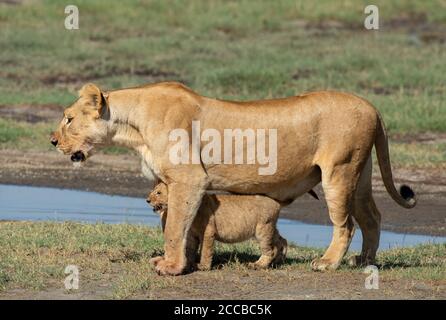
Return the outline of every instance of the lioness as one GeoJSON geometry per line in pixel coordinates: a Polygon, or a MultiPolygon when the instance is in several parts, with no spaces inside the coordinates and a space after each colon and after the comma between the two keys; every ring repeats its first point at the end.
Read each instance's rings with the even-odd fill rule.
{"type": "MultiPolygon", "coordinates": [[[[265,196],[251,195],[225,195],[207,194],[203,196],[201,205],[191,227],[189,241],[190,253],[187,255],[193,258],[200,245],[200,262],[198,266],[199,270],[207,270],[211,268],[214,244],[215,240],[225,243],[235,243],[244,241],[254,237],[259,242],[262,254],[260,258],[254,263],[250,264],[250,267],[262,269],[269,267],[272,263],[280,263],[285,259],[287,247],[287,241],[281,237],[276,227],[281,206],[278,202],[265,196]]],[[[168,189],[165,183],[158,183],[147,197],[147,201],[161,217],[163,232],[168,214],[168,189]]],[[[154,259],[153,263],[157,264],[160,259],[154,259]]]]}
{"type": "MultiPolygon", "coordinates": [[[[317,270],[334,269],[338,267],[348,248],[354,233],[353,217],[359,223],[363,237],[363,244],[360,256],[352,257],[351,264],[370,264],[374,261],[379,242],[381,216],[372,198],[371,175],[372,170],[371,149],[375,146],[384,184],[391,197],[401,206],[412,209],[416,203],[415,194],[408,186],[401,186],[399,193],[394,186],[389,158],[387,137],[383,122],[378,112],[369,102],[352,94],[326,91],[308,93],[297,96],[279,99],[242,102],[225,101],[201,96],[179,83],[167,82],[105,92],[93,84],[87,84],[80,90],[79,99],[64,111],[64,116],[57,129],[51,136],[51,143],[65,154],[71,155],[71,161],[83,161],[87,159],[92,148],[99,144],[117,143],[133,148],[142,156],[145,172],[151,172],[168,185],[169,214],[166,222],[165,235],[165,256],[155,267],[159,274],[179,275],[187,268],[186,249],[188,233],[206,190],[224,190],[241,194],[263,194],[279,201],[290,201],[307,192],[321,181],[323,187],[330,217],[334,226],[332,241],[324,255],[312,262],[312,269],[317,270]],[[226,129],[267,131],[266,139],[274,142],[271,149],[276,151],[276,169],[274,174],[266,175],[259,174],[260,162],[238,164],[228,157],[227,161],[210,163],[202,161],[206,137],[201,137],[198,144],[190,142],[182,147],[186,154],[193,150],[194,162],[171,161],[171,153],[178,145],[178,139],[171,133],[181,133],[193,138],[198,133],[192,129],[193,122],[198,122],[201,128],[223,136],[226,129]]],[[[253,154],[248,143],[243,143],[238,154],[253,154]]],[[[225,150],[213,150],[223,155],[225,150]]]]}

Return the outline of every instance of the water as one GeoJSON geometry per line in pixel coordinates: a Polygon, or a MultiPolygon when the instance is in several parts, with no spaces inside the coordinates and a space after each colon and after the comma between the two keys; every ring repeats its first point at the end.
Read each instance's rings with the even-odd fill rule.
{"type": "MultiPolygon", "coordinates": [[[[160,226],[159,216],[150,209],[143,198],[138,198],[106,195],[97,193],[49,188],[22,186],[0,185],[0,220],[63,221],[73,221],[93,223],[97,222],[110,223],[121,223],[144,224],[152,226],[160,226]]],[[[280,232],[287,240],[303,246],[316,247],[327,247],[331,240],[332,226],[308,224],[297,221],[285,219],[279,219],[278,226],[280,232]]],[[[381,234],[380,249],[386,249],[397,247],[411,246],[423,243],[446,243],[446,237],[438,237],[408,234],[401,234],[383,231],[381,234]]],[[[362,241],[359,229],[353,239],[350,249],[355,250],[360,250],[362,241]]]]}

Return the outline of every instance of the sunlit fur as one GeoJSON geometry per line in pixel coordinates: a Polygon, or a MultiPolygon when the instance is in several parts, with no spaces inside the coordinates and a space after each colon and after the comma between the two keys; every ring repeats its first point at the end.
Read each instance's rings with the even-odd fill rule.
{"type": "MultiPolygon", "coordinates": [[[[274,200],[265,196],[243,195],[215,195],[206,194],[191,227],[189,243],[187,253],[189,260],[193,261],[198,247],[201,247],[199,269],[206,270],[211,267],[213,254],[214,240],[226,243],[235,243],[247,240],[253,237],[259,242],[262,254],[258,261],[249,265],[255,268],[266,268],[273,264],[282,262],[285,258],[287,249],[287,241],[281,237],[277,229],[276,225],[280,210],[280,204],[274,200]]],[[[147,198],[150,204],[160,215],[164,231],[168,211],[168,187],[163,183],[158,183],[147,198]]]]}
{"type": "MultiPolygon", "coordinates": [[[[136,150],[140,155],[147,171],[167,184],[169,191],[169,215],[165,230],[164,256],[159,258],[155,269],[161,275],[179,275],[187,269],[186,249],[189,231],[207,190],[222,190],[245,195],[262,194],[281,202],[290,202],[322,182],[330,218],[333,224],[333,238],[324,255],[312,261],[312,269],[321,271],[338,268],[354,235],[354,218],[362,230],[363,242],[361,254],[353,259],[352,263],[358,265],[373,264],[379,244],[381,215],[373,200],[371,177],[372,167],[371,152],[374,145],[384,185],[394,201],[406,208],[413,208],[416,203],[415,193],[405,187],[400,195],[393,180],[386,132],[383,121],[377,109],[364,99],[348,93],[328,91],[313,92],[287,98],[241,102],[227,101],[201,96],[180,83],[166,82],[104,92],[92,84],[85,85],[80,92],[80,98],[66,110],[65,116],[73,117],[69,125],[65,117],[52,137],[51,142],[66,154],[72,154],[72,161],[78,161],[79,150],[84,156],[81,161],[87,158],[93,146],[107,143],[122,144],[136,150]],[[251,165],[192,163],[178,165],[169,160],[169,151],[176,142],[168,139],[172,130],[181,129],[191,133],[192,121],[200,121],[201,130],[216,129],[222,137],[225,128],[254,129],[277,128],[277,171],[271,175],[258,175],[260,162],[251,165]]],[[[241,215],[230,222],[240,223],[241,215]]]]}
{"type": "Polygon", "coordinates": [[[59,125],[56,131],[52,133],[52,137],[58,141],[57,148],[64,154],[70,155],[81,150],[87,158],[94,147],[98,146],[115,144],[125,146],[136,150],[143,154],[147,151],[144,142],[140,133],[132,127],[126,124],[119,122],[119,116],[115,113],[110,112],[107,99],[100,91],[96,92],[87,85],[80,90],[80,98],[64,111],[64,116],[59,125]],[[69,123],[67,119],[72,119],[69,123]],[[115,119],[110,118],[114,115],[115,119]],[[100,102],[97,102],[99,98],[100,102]]]}
{"type": "Polygon", "coordinates": [[[101,113],[101,109],[92,104],[91,100],[81,95],[78,100],[64,111],[64,115],[57,129],[52,135],[58,142],[56,147],[65,154],[72,154],[79,151],[83,152],[87,156],[94,146],[107,142],[109,130],[109,126],[108,122],[100,117],[101,113]]]}

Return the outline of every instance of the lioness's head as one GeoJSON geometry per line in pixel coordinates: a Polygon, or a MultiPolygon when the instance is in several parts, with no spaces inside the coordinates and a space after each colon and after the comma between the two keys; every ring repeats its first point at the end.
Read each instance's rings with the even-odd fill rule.
{"type": "Polygon", "coordinates": [[[107,138],[107,121],[102,117],[107,109],[106,95],[94,84],[85,84],[79,92],[79,98],[72,105],[65,109],[63,118],[55,132],[51,133],[51,143],[59,149],[62,153],[71,155],[71,160],[74,162],[85,161],[94,145],[104,143],[107,138]]]}
{"type": "Polygon", "coordinates": [[[148,204],[152,206],[155,211],[161,214],[162,213],[167,210],[168,198],[168,190],[166,184],[165,184],[161,182],[157,184],[153,190],[148,195],[146,200],[148,204]]]}

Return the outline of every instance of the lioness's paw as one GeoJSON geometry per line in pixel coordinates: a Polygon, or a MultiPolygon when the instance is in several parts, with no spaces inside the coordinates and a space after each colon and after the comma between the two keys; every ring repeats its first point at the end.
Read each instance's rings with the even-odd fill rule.
{"type": "Polygon", "coordinates": [[[334,263],[329,260],[320,258],[316,259],[311,262],[311,268],[315,271],[319,271],[336,270],[339,265],[339,263],[334,263]]]}
{"type": "Polygon", "coordinates": [[[155,268],[156,272],[160,275],[181,275],[184,271],[184,267],[179,264],[175,262],[169,261],[165,259],[163,259],[158,262],[155,268]]]}
{"type": "Polygon", "coordinates": [[[160,261],[164,260],[164,256],[158,256],[151,258],[149,261],[149,263],[153,265],[153,266],[157,266],[157,265],[160,261]]]}
{"type": "Polygon", "coordinates": [[[368,265],[372,265],[374,264],[374,260],[369,258],[365,258],[360,255],[355,255],[348,258],[347,262],[350,266],[355,267],[363,267],[368,265]]]}
{"type": "Polygon", "coordinates": [[[283,264],[286,260],[286,253],[284,254],[282,250],[276,255],[276,256],[273,261],[273,264],[276,265],[283,264]]]}

